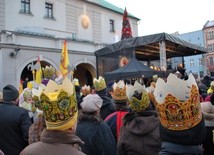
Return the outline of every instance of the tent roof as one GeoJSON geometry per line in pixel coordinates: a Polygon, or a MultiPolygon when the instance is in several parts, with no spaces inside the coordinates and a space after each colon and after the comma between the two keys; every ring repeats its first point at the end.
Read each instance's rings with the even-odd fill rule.
{"type": "Polygon", "coordinates": [[[108,72],[104,74],[105,78],[107,81],[114,80],[124,79],[135,78],[145,77],[146,78],[151,77],[156,74],[160,76],[163,76],[164,74],[165,73],[161,71],[157,71],[150,68],[149,67],[144,65],[143,63],[138,61],[137,59],[133,57],[129,62],[128,64],[120,68],[110,72],[108,72]]]}
{"type": "Polygon", "coordinates": [[[136,58],[139,60],[145,61],[150,60],[159,60],[160,56],[159,51],[160,51],[159,42],[164,41],[165,41],[166,47],[166,58],[178,57],[183,56],[187,56],[199,54],[203,54],[207,52],[207,49],[203,47],[199,46],[183,40],[176,37],[175,36],[164,33],[158,33],[160,34],[155,34],[146,36],[130,38],[122,40],[118,42],[107,46],[103,48],[96,51],[95,52],[95,56],[98,57],[114,57],[120,55],[122,55],[125,50],[135,51],[136,58]]]}

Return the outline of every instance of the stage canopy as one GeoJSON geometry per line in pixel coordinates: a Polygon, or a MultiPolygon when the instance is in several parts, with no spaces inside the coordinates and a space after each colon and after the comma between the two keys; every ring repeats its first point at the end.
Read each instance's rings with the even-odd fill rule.
{"type": "Polygon", "coordinates": [[[207,49],[203,47],[191,43],[178,38],[172,35],[171,35],[164,33],[158,33],[160,34],[155,34],[151,35],[124,39],[116,43],[107,46],[103,48],[96,51],[95,50],[95,54],[97,61],[97,74],[103,76],[105,72],[110,72],[119,68],[119,64],[122,57],[126,56],[129,60],[134,56],[139,61],[147,61],[149,66],[149,62],[156,60],[160,60],[160,44],[165,43],[166,59],[176,57],[181,57],[194,55],[201,54],[205,54],[207,51],[207,49]]]}
{"type": "Polygon", "coordinates": [[[104,56],[107,57],[113,57],[116,55],[122,55],[124,52],[124,50],[134,50],[136,55],[136,59],[143,61],[154,60],[158,60],[160,59],[159,50],[160,52],[159,42],[164,41],[165,41],[166,47],[166,58],[179,57],[184,56],[188,56],[198,54],[202,54],[207,52],[207,49],[203,47],[191,43],[178,38],[172,35],[171,35],[164,33],[158,33],[160,34],[155,34],[146,36],[131,38],[125,39],[113,44],[107,46],[99,50],[95,51],[95,56],[98,57],[104,56]]]}

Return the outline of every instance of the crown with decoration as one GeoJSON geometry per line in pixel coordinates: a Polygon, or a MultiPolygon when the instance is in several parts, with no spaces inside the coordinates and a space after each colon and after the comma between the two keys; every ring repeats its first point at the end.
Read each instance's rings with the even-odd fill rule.
{"type": "Polygon", "coordinates": [[[89,94],[90,94],[91,90],[90,86],[88,85],[89,86],[85,85],[81,88],[82,95],[83,94],[85,96],[89,94]]]}
{"type": "Polygon", "coordinates": [[[54,67],[50,66],[46,66],[45,68],[42,68],[44,78],[50,79],[54,76],[56,71],[54,67]]]}
{"type": "Polygon", "coordinates": [[[99,77],[98,79],[94,78],[93,81],[93,85],[96,91],[100,91],[106,88],[106,83],[104,78],[100,76],[99,77]]]}
{"type": "Polygon", "coordinates": [[[36,106],[41,110],[42,110],[46,121],[47,129],[54,130],[65,130],[71,128],[76,123],[77,119],[78,112],[77,109],[77,105],[75,96],[74,91],[74,87],[71,81],[66,77],[61,85],[56,85],[58,84],[51,80],[50,79],[46,87],[39,97],[39,101],[37,103],[36,101],[36,106]]]}
{"type": "Polygon", "coordinates": [[[128,98],[129,104],[132,110],[137,112],[141,112],[145,110],[149,105],[150,102],[148,94],[146,91],[145,87],[139,83],[140,82],[135,81],[134,85],[127,85],[126,88],[126,94],[128,98]]]}
{"type": "Polygon", "coordinates": [[[111,92],[110,92],[113,99],[117,101],[122,101],[127,100],[126,90],[126,86],[123,80],[118,81],[120,82],[114,83],[112,87],[113,87],[113,91],[111,92]]]}
{"type": "Polygon", "coordinates": [[[154,101],[157,109],[159,113],[161,124],[166,128],[172,130],[184,130],[189,129],[199,124],[202,119],[201,107],[200,106],[199,93],[197,85],[194,77],[191,73],[189,76],[187,81],[180,79],[175,75],[174,74],[170,74],[167,79],[167,84],[163,79],[159,78],[157,81],[156,86],[154,93],[154,101]]]}

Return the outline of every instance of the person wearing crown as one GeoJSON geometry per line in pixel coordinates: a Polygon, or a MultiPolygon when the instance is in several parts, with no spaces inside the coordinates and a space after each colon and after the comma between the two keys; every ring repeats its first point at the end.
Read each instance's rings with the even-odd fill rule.
{"type": "Polygon", "coordinates": [[[116,144],[113,136],[111,131],[109,127],[103,120],[100,115],[100,109],[102,106],[103,101],[102,100],[97,94],[88,94],[87,96],[83,98],[83,102],[79,105],[81,105],[81,109],[79,115],[77,128],[76,133],[85,143],[84,145],[81,145],[82,151],[88,155],[116,155],[116,144]]]}
{"type": "Polygon", "coordinates": [[[74,83],[75,87],[76,97],[78,108],[78,109],[82,108],[80,106],[81,101],[82,103],[81,94],[81,86],[80,88],[79,80],[75,78],[74,79],[74,83]]]}
{"type": "Polygon", "coordinates": [[[204,120],[202,115],[199,97],[199,91],[194,77],[191,73],[186,81],[179,78],[175,74],[170,74],[167,78],[167,82],[160,78],[157,80],[155,89],[154,94],[156,108],[158,111],[160,119],[160,136],[162,141],[161,150],[159,153],[161,155],[170,155],[174,154],[178,155],[181,154],[185,154],[198,155],[202,153],[201,145],[205,137],[206,131],[204,120]]]}
{"type": "Polygon", "coordinates": [[[104,78],[100,76],[99,75],[99,79],[94,78],[93,80],[93,84],[96,94],[97,94],[102,98],[103,102],[101,109],[100,114],[103,120],[110,114],[116,111],[115,107],[111,100],[107,95],[106,83],[104,78]]]}
{"type": "Polygon", "coordinates": [[[46,87],[38,98],[36,105],[39,109],[43,111],[43,114],[45,119],[46,127],[41,134],[40,141],[31,144],[24,149],[20,154],[21,155],[33,154],[38,155],[66,155],[70,154],[75,155],[82,155],[85,153],[81,152],[80,144],[83,144],[82,140],[77,136],[75,134],[77,123],[78,110],[75,95],[74,87],[72,82],[66,76],[61,85],[59,85],[50,79],[46,87]]]}
{"type": "Polygon", "coordinates": [[[43,76],[44,78],[42,80],[42,84],[44,84],[46,86],[49,80],[54,78],[55,74],[55,72],[56,72],[54,67],[52,66],[47,66],[44,68],[42,68],[43,76]]]}
{"type": "Polygon", "coordinates": [[[123,125],[121,128],[117,146],[118,154],[119,155],[133,155],[131,154],[140,155],[158,155],[159,152],[161,147],[161,144],[159,132],[159,125],[160,121],[158,115],[158,113],[154,110],[153,109],[147,92],[146,91],[145,87],[136,81],[135,81],[134,85],[127,85],[126,94],[128,98],[128,102],[130,106],[131,110],[131,112],[127,113],[123,118],[123,125]]]}
{"type": "Polygon", "coordinates": [[[86,97],[88,94],[92,93],[91,92],[91,87],[88,85],[84,85],[81,89],[81,102],[85,96],[86,97]]]}
{"type": "Polygon", "coordinates": [[[19,100],[19,106],[26,109],[28,112],[32,122],[33,123],[35,118],[34,117],[34,113],[36,109],[33,98],[32,97],[32,92],[29,88],[25,88],[21,94],[20,93],[19,100]]]}
{"type": "Polygon", "coordinates": [[[130,108],[127,103],[127,98],[128,100],[126,93],[126,86],[123,80],[121,80],[118,82],[113,84],[113,92],[111,92],[111,95],[115,105],[116,109],[116,111],[115,112],[111,114],[106,117],[105,121],[110,127],[116,142],[117,142],[120,133],[120,129],[122,125],[122,120],[125,115],[130,111],[130,108]]]}

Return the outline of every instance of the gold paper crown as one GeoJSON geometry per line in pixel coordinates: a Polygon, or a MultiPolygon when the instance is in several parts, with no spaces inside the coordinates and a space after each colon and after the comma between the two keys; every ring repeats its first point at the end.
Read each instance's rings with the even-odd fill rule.
{"type": "Polygon", "coordinates": [[[104,78],[100,76],[99,75],[99,79],[94,78],[93,80],[93,84],[96,91],[100,91],[106,88],[106,83],[104,78]]]}
{"type": "Polygon", "coordinates": [[[55,74],[55,68],[51,66],[50,67],[48,66],[44,67],[46,68],[42,68],[43,73],[44,77],[44,78],[51,79],[55,74]]]}
{"type": "Polygon", "coordinates": [[[89,94],[90,94],[91,91],[90,86],[84,85],[81,89],[82,94],[85,96],[89,94]]]}
{"type": "Polygon", "coordinates": [[[158,79],[154,93],[155,103],[156,107],[159,112],[161,124],[166,128],[170,129],[171,130],[184,130],[189,129],[195,126],[201,122],[202,116],[199,97],[199,93],[196,82],[192,74],[190,74],[188,80],[186,81],[179,79],[176,75],[172,74],[170,74],[167,79],[167,83],[164,82],[163,79],[158,79]]]}
{"type": "Polygon", "coordinates": [[[127,100],[126,89],[126,85],[125,85],[123,80],[121,80],[118,82],[113,84],[113,92],[111,92],[111,95],[113,99],[118,101],[121,100],[127,100]]]}
{"type": "Polygon", "coordinates": [[[72,82],[67,78],[65,78],[62,84],[63,85],[57,85],[54,81],[50,80],[47,85],[45,89],[41,94],[39,100],[40,101],[36,103],[36,106],[41,110],[42,110],[46,121],[47,129],[54,130],[66,130],[72,127],[76,123],[78,114],[77,109],[76,99],[75,96],[72,82]]]}
{"type": "Polygon", "coordinates": [[[144,111],[149,105],[150,102],[149,97],[145,89],[141,84],[136,81],[135,80],[134,86],[130,85],[127,85],[126,88],[126,94],[128,98],[130,106],[133,111],[140,112],[144,111]]]}

